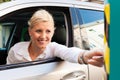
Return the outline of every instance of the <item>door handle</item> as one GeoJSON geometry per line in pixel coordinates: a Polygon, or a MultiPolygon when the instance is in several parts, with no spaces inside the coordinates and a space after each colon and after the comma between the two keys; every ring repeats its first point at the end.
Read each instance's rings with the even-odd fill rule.
{"type": "Polygon", "coordinates": [[[81,71],[76,71],[69,73],[62,77],[63,78],[59,80],[85,80],[86,77],[85,72],[81,71]]]}

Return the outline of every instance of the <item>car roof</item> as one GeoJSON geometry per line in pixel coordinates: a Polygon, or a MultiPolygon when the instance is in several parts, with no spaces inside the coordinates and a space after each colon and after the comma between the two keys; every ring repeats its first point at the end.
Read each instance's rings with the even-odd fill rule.
{"type": "Polygon", "coordinates": [[[102,10],[103,12],[104,8],[104,5],[96,3],[86,2],[74,0],[15,0],[13,1],[5,2],[0,4],[0,16],[1,16],[10,12],[23,8],[31,7],[38,6],[59,6],[70,7],[74,7],[88,9],[98,10],[102,10]]]}
{"type": "MultiPolygon", "coordinates": [[[[35,3],[35,2],[41,2],[42,3],[42,2],[46,2],[46,3],[61,3],[61,4],[72,4],[73,5],[91,6],[92,7],[92,6],[95,6],[95,7],[102,8],[105,6],[101,4],[98,4],[98,3],[92,3],[92,2],[83,2],[83,1],[78,1],[78,0],[14,0],[9,2],[5,2],[0,4],[0,6],[2,5],[6,5],[5,7],[10,6],[10,5],[16,5],[16,4],[35,3]],[[6,5],[7,3],[8,5],[6,5]],[[4,4],[5,3],[5,4],[4,4]],[[9,3],[9,4],[8,3],[9,3]]],[[[0,10],[2,7],[0,7],[0,10]]]]}

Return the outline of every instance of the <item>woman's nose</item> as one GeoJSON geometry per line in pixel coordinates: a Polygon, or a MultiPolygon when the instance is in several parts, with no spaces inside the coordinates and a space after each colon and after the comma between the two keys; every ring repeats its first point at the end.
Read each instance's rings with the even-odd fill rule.
{"type": "Polygon", "coordinates": [[[46,33],[44,31],[41,35],[41,38],[45,38],[46,37],[46,33]]]}

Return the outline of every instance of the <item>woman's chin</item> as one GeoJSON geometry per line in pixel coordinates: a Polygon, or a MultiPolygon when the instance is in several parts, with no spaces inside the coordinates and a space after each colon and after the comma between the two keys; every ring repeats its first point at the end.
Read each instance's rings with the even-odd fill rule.
{"type": "Polygon", "coordinates": [[[43,49],[47,48],[45,47],[47,46],[41,46],[38,48],[43,49]]]}

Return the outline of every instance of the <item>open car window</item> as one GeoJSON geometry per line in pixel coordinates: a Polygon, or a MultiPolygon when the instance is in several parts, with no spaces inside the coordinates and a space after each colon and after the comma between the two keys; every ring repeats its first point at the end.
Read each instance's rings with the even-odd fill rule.
{"type": "MultiPolygon", "coordinates": [[[[30,38],[28,32],[28,21],[32,15],[35,11],[41,9],[45,9],[49,11],[52,15],[54,19],[55,23],[55,32],[52,39],[52,42],[56,42],[63,45],[69,46],[67,40],[68,42],[68,34],[67,23],[68,25],[66,16],[68,9],[68,8],[50,7],[34,7],[32,8],[28,8],[22,9],[15,11],[3,16],[4,17],[0,18],[0,36],[3,36],[0,39],[0,47],[1,53],[4,49],[3,55],[2,53],[0,57],[1,60],[1,56],[2,58],[5,53],[4,59],[2,60],[0,64],[5,64],[6,62],[5,58],[6,59],[9,49],[15,44],[22,41],[30,41],[30,38]],[[2,62],[3,60],[5,61],[3,62],[2,62]],[[63,36],[58,36],[61,35],[63,36]]],[[[46,60],[44,60],[48,62],[50,61],[46,60]]]]}

